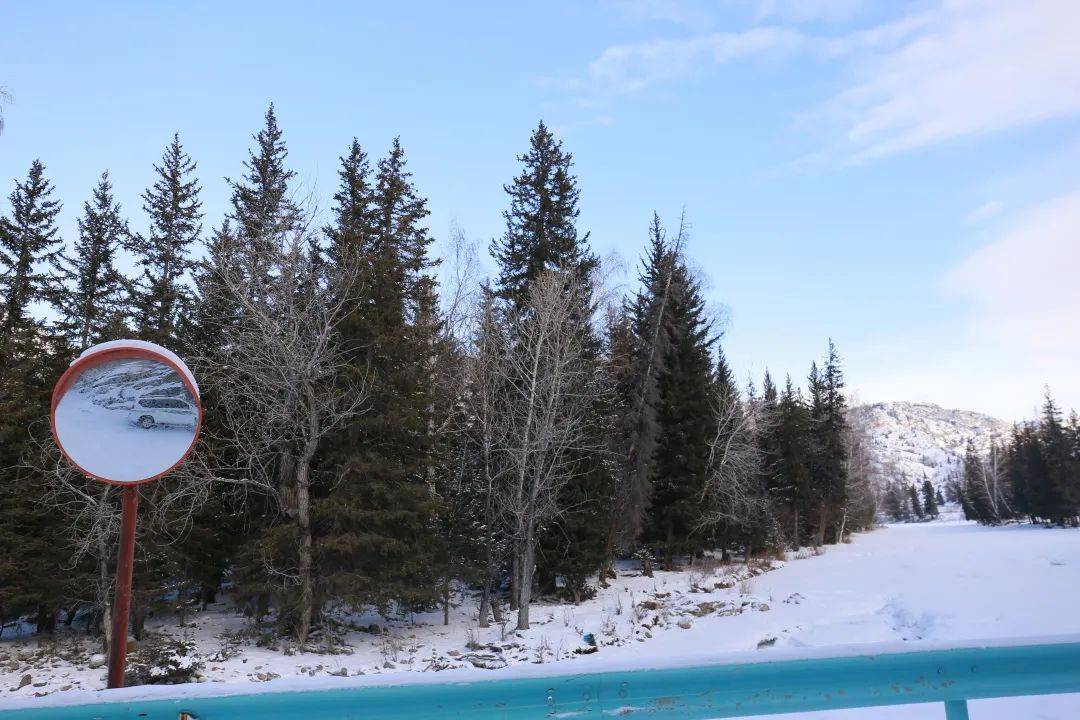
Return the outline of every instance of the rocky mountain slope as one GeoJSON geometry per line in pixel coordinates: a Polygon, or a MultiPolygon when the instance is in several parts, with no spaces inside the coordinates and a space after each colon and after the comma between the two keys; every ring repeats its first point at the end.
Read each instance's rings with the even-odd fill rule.
{"type": "Polygon", "coordinates": [[[1007,422],[972,411],[947,409],[928,403],[893,402],[857,406],[851,410],[851,423],[867,429],[872,461],[880,481],[897,480],[920,483],[927,477],[938,487],[960,465],[968,439],[972,441],[978,451],[986,451],[992,439],[1000,442],[1007,438],[1011,427],[1007,422]]]}

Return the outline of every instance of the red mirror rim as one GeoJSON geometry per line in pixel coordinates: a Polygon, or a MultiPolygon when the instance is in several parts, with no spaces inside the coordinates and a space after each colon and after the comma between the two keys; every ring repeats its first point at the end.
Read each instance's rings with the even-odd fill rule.
{"type": "Polygon", "coordinates": [[[73,362],[55,384],[51,398],[50,423],[53,439],[64,458],[73,466],[88,477],[114,486],[136,486],[150,482],[169,474],[186,461],[197,443],[203,419],[203,411],[200,394],[190,377],[190,372],[169,357],[146,347],[132,346],[118,346],[97,351],[80,357],[73,362]],[[108,361],[123,359],[147,359],[156,361],[168,366],[176,372],[194,400],[198,411],[196,425],[191,443],[182,456],[172,465],[164,471],[140,480],[130,481],[119,481],[97,475],[85,469],[68,454],[60,440],[56,428],[55,412],[60,400],[77,376],[87,369],[108,361]]]}

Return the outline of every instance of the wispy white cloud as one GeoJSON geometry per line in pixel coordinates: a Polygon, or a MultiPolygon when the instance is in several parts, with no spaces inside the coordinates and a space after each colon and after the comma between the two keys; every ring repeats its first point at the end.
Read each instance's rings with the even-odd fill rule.
{"type": "MultiPolygon", "coordinates": [[[[827,143],[827,155],[840,154],[858,162],[898,154],[961,138],[995,133],[1043,121],[1080,115],[1080,44],[1075,33],[1080,24],[1080,3],[1075,0],[948,0],[885,23],[834,34],[811,34],[789,23],[804,19],[851,16],[863,6],[859,0],[760,1],[758,20],[772,22],[740,31],[710,32],[677,39],[658,39],[609,47],[588,65],[583,75],[560,85],[591,101],[668,85],[742,58],[809,53],[842,61],[852,78],[847,88],[823,103],[814,116],[826,120],[837,141],[827,143]]],[[[691,6],[676,0],[625,0],[640,13],[671,18],[692,18],[691,6]]]]}
{"type": "Polygon", "coordinates": [[[956,339],[966,347],[971,367],[983,364],[1002,366],[992,392],[998,392],[997,384],[1026,384],[1025,391],[1030,398],[1047,382],[1065,403],[1080,410],[1080,373],[1076,372],[1080,356],[1080,283],[1076,283],[1076,270],[1080,265],[1080,190],[1041,205],[1023,216],[997,239],[975,251],[945,275],[944,288],[967,303],[968,323],[956,339]]]}
{"type": "Polygon", "coordinates": [[[1080,266],[1080,189],[1041,205],[1011,220],[992,240],[960,260],[940,277],[940,286],[949,301],[941,306],[947,319],[940,323],[929,317],[897,334],[884,325],[876,337],[873,330],[854,356],[850,375],[864,400],[924,400],[952,407],[980,410],[1012,421],[1033,418],[1047,384],[1063,407],[1080,409],[1080,286],[1075,281],[1076,268],[1080,266]]]}
{"type": "Polygon", "coordinates": [[[776,27],[762,27],[740,32],[717,32],[676,40],[654,40],[645,42],[612,46],[603,51],[587,68],[586,77],[575,82],[575,88],[606,94],[624,94],[640,91],[655,85],[685,78],[707,67],[747,57],[793,51],[801,48],[806,38],[798,31],[776,27]]]}
{"type": "Polygon", "coordinates": [[[1027,214],[998,239],[974,252],[949,272],[945,280],[946,288],[972,303],[973,331],[987,339],[994,339],[1038,350],[1064,354],[1069,350],[1071,365],[1080,357],[1080,284],[1075,281],[1080,262],[1080,190],[1044,204],[1027,214]]]}
{"type": "Polygon", "coordinates": [[[1075,29],[1080,26],[1080,4],[1072,0],[947,0],[936,11],[922,14],[927,27],[905,42],[859,59],[855,70],[862,79],[838,97],[836,104],[850,120],[846,134],[859,159],[871,159],[908,151],[959,138],[997,132],[1045,120],[1080,114],[1080,48],[1075,29]]]}

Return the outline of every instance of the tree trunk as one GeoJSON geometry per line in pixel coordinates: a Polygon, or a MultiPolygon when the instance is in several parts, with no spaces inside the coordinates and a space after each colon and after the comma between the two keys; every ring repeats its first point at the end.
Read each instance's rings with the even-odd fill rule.
{"type": "Polygon", "coordinates": [[[444,582],[443,595],[443,622],[444,626],[449,626],[449,620],[451,597],[451,583],[448,577],[444,582]]]}
{"type": "Polygon", "coordinates": [[[827,527],[828,515],[829,515],[827,502],[823,500],[820,504],[819,511],[818,527],[815,534],[815,548],[821,547],[824,543],[825,534],[827,527]]]}
{"type": "Polygon", "coordinates": [[[145,633],[146,601],[142,599],[133,598],[130,625],[129,631],[135,639],[139,641],[143,640],[145,633]]]}
{"type": "Polygon", "coordinates": [[[798,508],[796,505],[793,515],[793,530],[792,547],[794,551],[798,551],[800,547],[799,530],[799,513],[798,508]]]}
{"type": "Polygon", "coordinates": [[[515,540],[513,549],[511,587],[510,590],[510,610],[513,611],[519,609],[519,597],[521,581],[521,566],[520,557],[521,549],[519,543],[515,540]]]}
{"type": "Polygon", "coordinates": [[[490,582],[485,582],[481,592],[479,608],[479,628],[488,628],[490,625],[489,616],[491,613],[491,591],[490,582]]]}
{"type": "Polygon", "coordinates": [[[35,622],[37,634],[53,634],[55,627],[56,613],[43,605],[39,605],[36,614],[35,622]]]}
{"type": "Polygon", "coordinates": [[[111,617],[110,586],[108,570],[108,547],[103,533],[99,533],[97,538],[98,552],[98,586],[99,602],[101,609],[102,632],[104,641],[103,651],[107,653],[111,639],[111,617]]]}
{"type": "Polygon", "coordinates": [[[532,532],[530,528],[522,549],[524,556],[520,561],[521,566],[518,605],[518,610],[517,630],[529,630],[529,615],[533,576],[534,554],[532,532]]]}
{"type": "Polygon", "coordinates": [[[296,486],[297,522],[299,537],[299,560],[298,567],[301,587],[300,612],[297,631],[300,644],[303,649],[307,641],[311,626],[313,611],[312,563],[312,542],[310,521],[309,470],[309,462],[305,460],[297,465],[296,486]]]}
{"type": "Polygon", "coordinates": [[[188,593],[188,587],[186,583],[181,583],[178,592],[178,603],[177,607],[179,626],[183,628],[186,624],[187,601],[188,593]]]}

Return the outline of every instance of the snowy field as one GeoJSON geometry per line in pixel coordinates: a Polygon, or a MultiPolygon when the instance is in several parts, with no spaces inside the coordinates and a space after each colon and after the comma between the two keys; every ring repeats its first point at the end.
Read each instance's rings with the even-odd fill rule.
{"type": "MultiPolygon", "coordinates": [[[[951,520],[888,527],[816,556],[804,551],[771,569],[739,565],[666,573],[648,579],[629,569],[593,599],[578,605],[535,605],[532,630],[518,634],[507,627],[476,628],[474,599],[464,597],[452,611],[449,626],[443,626],[441,612],[388,621],[377,617],[354,618],[358,627],[378,623],[380,632],[351,632],[344,653],[297,653],[284,643],[262,648],[245,630],[247,622],[222,605],[194,615],[186,628],[170,624],[150,625],[156,642],[170,638],[193,643],[194,649],[180,662],[201,665],[200,680],[246,684],[299,676],[351,676],[485,667],[493,670],[523,663],[572,663],[573,671],[599,670],[644,660],[661,664],[666,657],[745,651],[748,660],[766,659],[785,650],[880,642],[943,643],[975,639],[1080,634],[1080,615],[1075,611],[1080,584],[1080,531],[1013,526],[992,528],[951,520]],[[590,655],[574,652],[588,648],[585,634],[593,634],[600,648],[590,655]]],[[[93,648],[88,640],[60,639],[46,646],[29,639],[0,642],[0,707],[37,695],[103,687],[104,668],[89,669],[93,648]]],[[[1042,718],[1058,720],[1080,717],[1080,695],[972,702],[972,718],[1042,718]]],[[[944,717],[940,704],[817,713],[789,717],[852,719],[944,717]]]]}

